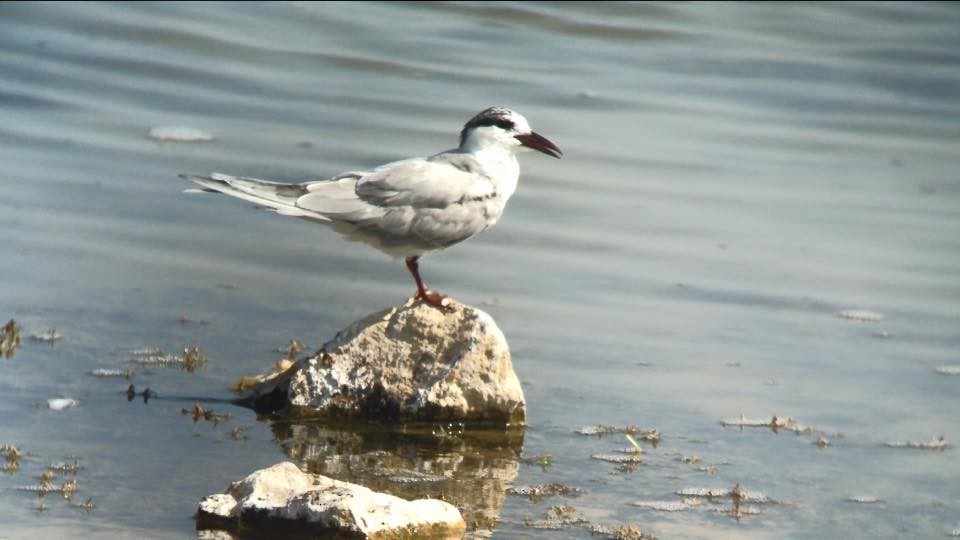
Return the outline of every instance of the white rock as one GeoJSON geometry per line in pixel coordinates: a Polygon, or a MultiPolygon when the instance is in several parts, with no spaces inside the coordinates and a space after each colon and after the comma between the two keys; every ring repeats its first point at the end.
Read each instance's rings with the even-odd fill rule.
{"type": "Polygon", "coordinates": [[[677,512],[689,509],[693,507],[681,501],[635,501],[630,503],[633,506],[639,507],[643,509],[666,512],[677,512]]]}
{"type": "Polygon", "coordinates": [[[851,309],[847,310],[843,310],[836,315],[841,318],[863,322],[881,322],[884,318],[883,314],[874,311],[862,309],[851,309]]]}
{"type": "Polygon", "coordinates": [[[200,502],[198,510],[198,529],[227,527],[322,535],[340,535],[365,538],[384,536],[397,537],[461,537],[466,527],[458,509],[446,502],[432,499],[409,501],[384,493],[375,492],[362,486],[302,472],[293,463],[283,462],[266,469],[262,469],[231,485],[225,493],[210,495],[200,502]]]}
{"type": "Polygon", "coordinates": [[[80,404],[77,400],[64,398],[54,398],[52,399],[48,399],[48,407],[52,410],[57,410],[55,411],[63,410],[75,407],[80,404]]]}
{"type": "Polygon", "coordinates": [[[148,137],[157,141],[164,142],[203,142],[210,141],[214,138],[211,134],[200,129],[187,126],[158,126],[151,128],[148,132],[148,137]]]}
{"type": "Polygon", "coordinates": [[[253,387],[253,400],[260,400],[270,393],[285,392],[287,405],[293,412],[318,413],[366,417],[381,420],[410,420],[414,421],[463,420],[521,424],[525,421],[525,403],[522,388],[513,367],[507,342],[492,318],[483,311],[454,302],[444,311],[420,302],[409,303],[372,314],[353,323],[324,345],[317,356],[299,361],[283,373],[265,377],[261,384],[253,387]]]}

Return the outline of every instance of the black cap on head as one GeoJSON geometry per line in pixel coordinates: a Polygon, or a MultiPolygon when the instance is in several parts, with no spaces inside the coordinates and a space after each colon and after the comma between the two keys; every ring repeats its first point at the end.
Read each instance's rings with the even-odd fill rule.
{"type": "Polygon", "coordinates": [[[463,146],[467,132],[472,128],[484,126],[496,126],[506,130],[513,128],[515,124],[513,118],[514,113],[511,109],[504,107],[491,107],[477,114],[466,123],[463,128],[460,135],[460,145],[463,146]]]}

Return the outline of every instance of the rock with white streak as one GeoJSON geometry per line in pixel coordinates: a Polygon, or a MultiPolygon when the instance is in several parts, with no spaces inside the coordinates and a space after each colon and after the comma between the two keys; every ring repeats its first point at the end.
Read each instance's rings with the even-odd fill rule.
{"type": "Polygon", "coordinates": [[[460,538],[465,530],[465,524],[458,510],[448,503],[433,498],[408,501],[388,494],[376,492],[359,485],[339,481],[320,475],[304,473],[293,463],[285,462],[255,472],[230,486],[226,492],[207,496],[200,502],[197,515],[197,527],[202,530],[215,529],[248,530],[308,537],[382,538],[460,538]]]}
{"type": "Polygon", "coordinates": [[[259,409],[282,409],[295,414],[321,414],[393,421],[468,421],[523,425],[525,418],[525,403],[521,385],[513,367],[507,342],[492,318],[483,311],[455,302],[443,310],[418,301],[410,301],[403,305],[374,313],[351,324],[323,346],[315,356],[301,359],[285,371],[265,376],[250,388],[250,398],[259,409]]]}

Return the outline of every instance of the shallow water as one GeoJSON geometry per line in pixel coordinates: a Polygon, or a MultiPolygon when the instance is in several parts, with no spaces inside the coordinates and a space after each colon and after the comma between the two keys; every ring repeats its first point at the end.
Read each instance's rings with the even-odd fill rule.
{"type": "MultiPolygon", "coordinates": [[[[959,526],[958,452],[894,449],[887,440],[960,440],[960,377],[938,374],[936,367],[960,364],[960,11],[954,4],[95,4],[0,3],[0,275],[0,318],[16,318],[27,334],[55,327],[65,338],[52,346],[27,339],[12,360],[0,360],[0,444],[17,443],[25,452],[19,472],[0,476],[0,537],[149,538],[193,537],[195,503],[253,470],[288,458],[332,475],[363,477],[355,462],[451,476],[439,490],[483,516],[499,515],[496,537],[544,537],[555,534],[526,526],[555,504],[571,503],[581,517],[605,526],[631,522],[663,538],[943,537],[959,526]],[[423,263],[430,284],[494,315],[510,342],[516,369],[525,383],[529,423],[520,445],[433,441],[369,426],[285,426],[216,400],[205,404],[234,418],[218,427],[180,414],[197,397],[227,400],[233,380],[266,369],[291,337],[316,348],[348,322],[409,297],[413,287],[402,264],[308,223],[263,213],[226,198],[184,195],[177,173],[217,171],[293,182],[450,148],[464,120],[495,103],[512,106],[566,152],[563,160],[525,154],[520,188],[498,227],[423,263]],[[675,491],[696,487],[730,488],[738,484],[782,502],[737,520],[706,508],[667,514],[628,505],[637,500],[680,500],[675,491]],[[159,399],[126,401],[127,380],[87,376],[93,368],[127,369],[133,348],[158,346],[173,352],[198,344],[210,358],[207,370],[191,375],[170,368],[137,369],[133,384],[155,390],[159,399]],[[573,430],[596,424],[660,428],[664,439],[632,473],[591,458],[630,445],[621,434],[586,438],[573,430]],[[35,496],[12,488],[36,482],[45,465],[79,456],[77,502],[94,501],[89,512],[47,494],[43,513],[35,496]],[[719,425],[742,414],[751,419],[790,416],[824,434],[831,446],[819,449],[813,435],[719,425]],[[582,496],[529,501],[504,489],[553,481],[584,489],[582,496]],[[152,126],[196,127],[215,136],[207,143],[158,143],[145,136],[152,126]],[[881,312],[881,322],[855,322],[836,315],[847,308],[881,312]],[[79,407],[57,412],[44,407],[54,396],[78,399],[79,407]],[[551,453],[546,469],[516,458],[551,453]],[[232,440],[229,430],[248,425],[247,439],[232,440]],[[853,504],[851,496],[876,496],[878,504],[853,504]]],[[[431,495],[430,486],[378,479],[379,486],[402,494],[431,495]]],[[[563,534],[586,538],[590,533],[572,527],[563,534]]]]}

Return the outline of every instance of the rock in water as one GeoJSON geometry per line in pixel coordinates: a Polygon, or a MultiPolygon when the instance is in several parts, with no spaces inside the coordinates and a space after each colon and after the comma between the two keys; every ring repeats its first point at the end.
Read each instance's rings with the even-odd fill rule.
{"type": "Polygon", "coordinates": [[[513,367],[506,339],[491,317],[483,311],[453,301],[445,311],[418,301],[372,314],[355,322],[340,332],[313,357],[300,360],[284,372],[267,376],[251,388],[251,397],[259,409],[284,409],[293,413],[359,417],[395,421],[468,421],[521,424],[525,422],[525,403],[521,386],[513,367]]]}
{"type": "Polygon", "coordinates": [[[271,467],[257,471],[230,486],[226,492],[205,497],[198,506],[197,529],[241,529],[268,532],[274,534],[315,535],[319,537],[376,538],[460,538],[465,530],[465,524],[458,510],[450,504],[436,499],[405,500],[388,494],[376,492],[359,485],[335,480],[324,476],[304,473],[293,463],[283,462],[271,467]]]}

